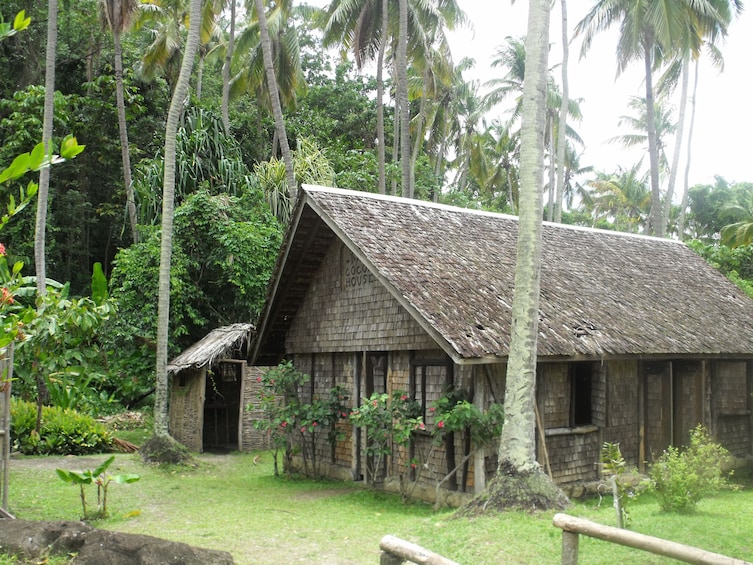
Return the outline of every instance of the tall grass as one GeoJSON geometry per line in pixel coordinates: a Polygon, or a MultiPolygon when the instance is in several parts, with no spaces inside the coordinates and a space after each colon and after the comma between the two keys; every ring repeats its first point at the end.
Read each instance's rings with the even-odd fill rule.
{"type": "MultiPolygon", "coordinates": [[[[141,481],[126,485],[113,485],[108,498],[112,518],[94,524],[107,529],[152,535],[205,547],[230,551],[238,564],[371,564],[379,562],[379,541],[386,533],[409,540],[464,564],[539,564],[560,562],[561,531],[552,526],[552,513],[506,513],[473,518],[455,518],[451,510],[434,513],[429,504],[401,504],[400,497],[372,491],[351,483],[293,480],[273,477],[271,455],[264,453],[255,465],[256,454],[232,454],[224,456],[200,456],[196,469],[144,467],[135,455],[118,455],[110,469],[112,473],[139,473],[141,481]]],[[[693,514],[679,515],[661,513],[655,500],[645,495],[631,505],[631,529],[747,560],[753,561],[753,493],[745,489],[702,500],[693,514]]],[[[56,466],[73,470],[95,467],[104,457],[42,458],[28,466],[28,459],[11,463],[10,509],[18,518],[51,520],[78,519],[81,509],[77,489],[58,480],[54,471],[56,466]]],[[[583,537],[580,546],[581,564],[645,563],[670,563],[645,553],[583,537]]],[[[611,498],[578,501],[568,510],[571,514],[609,525],[615,524],[611,498]]]]}

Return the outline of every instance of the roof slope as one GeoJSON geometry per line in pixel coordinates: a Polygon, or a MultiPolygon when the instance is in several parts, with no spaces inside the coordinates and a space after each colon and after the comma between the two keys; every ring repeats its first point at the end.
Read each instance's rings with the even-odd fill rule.
{"type": "Polygon", "coordinates": [[[215,329],[174,358],[167,366],[168,373],[175,373],[188,368],[198,368],[212,365],[217,359],[230,357],[236,352],[242,352],[252,337],[254,325],[244,323],[238,323],[215,329]]]}
{"type": "MultiPolygon", "coordinates": [[[[539,356],[586,356],[740,354],[753,354],[753,301],[685,245],[669,240],[545,223],[543,230],[539,356]]],[[[301,229],[310,236],[313,222],[332,239],[333,234],[342,239],[456,361],[507,357],[509,345],[517,231],[517,217],[454,208],[430,203],[343,190],[306,186],[298,203],[298,214],[288,234],[288,254],[282,254],[268,302],[284,301],[291,271],[284,263],[303,259],[291,252],[301,229]]],[[[284,333],[286,321],[268,319],[276,305],[268,304],[259,323],[260,333],[270,331],[270,323],[276,324],[278,338],[284,333]]],[[[298,295],[306,284],[306,271],[297,271],[298,295]]],[[[256,349],[263,352],[270,342],[262,335],[256,349]]],[[[285,320],[289,320],[298,304],[287,304],[285,320]]]]}

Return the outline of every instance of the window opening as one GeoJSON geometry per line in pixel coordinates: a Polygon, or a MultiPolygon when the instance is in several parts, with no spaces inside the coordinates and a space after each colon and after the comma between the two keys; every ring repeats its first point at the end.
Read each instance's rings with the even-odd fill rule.
{"type": "Polygon", "coordinates": [[[589,363],[575,363],[571,375],[571,424],[573,427],[592,424],[592,365],[589,363]]]}

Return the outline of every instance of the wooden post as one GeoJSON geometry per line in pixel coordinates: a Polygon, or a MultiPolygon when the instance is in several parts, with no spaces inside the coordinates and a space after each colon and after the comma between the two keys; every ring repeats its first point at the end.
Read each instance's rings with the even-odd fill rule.
{"type": "MultiPolygon", "coordinates": [[[[486,487],[486,477],[485,460],[486,448],[481,448],[476,451],[474,458],[474,494],[480,494],[486,487]]],[[[485,388],[485,384],[480,367],[474,367],[473,371],[474,385],[474,397],[473,401],[475,406],[483,413],[486,407],[485,388]]]]}
{"type": "Polygon", "coordinates": [[[578,565],[579,534],[577,533],[563,530],[562,541],[562,548],[561,565],[578,565]]]}

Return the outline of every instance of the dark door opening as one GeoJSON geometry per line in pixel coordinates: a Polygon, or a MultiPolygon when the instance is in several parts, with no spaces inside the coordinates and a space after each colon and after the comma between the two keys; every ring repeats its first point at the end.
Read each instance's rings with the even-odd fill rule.
{"type": "Polygon", "coordinates": [[[204,408],[204,418],[203,441],[204,450],[238,450],[238,433],[241,383],[243,364],[236,362],[220,362],[216,371],[207,373],[206,384],[206,394],[204,408]]]}

